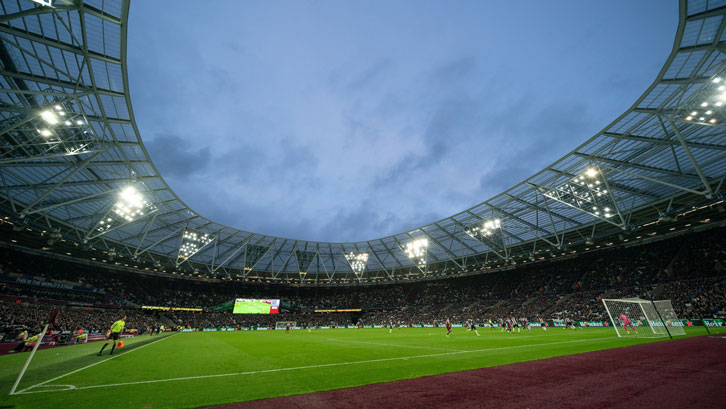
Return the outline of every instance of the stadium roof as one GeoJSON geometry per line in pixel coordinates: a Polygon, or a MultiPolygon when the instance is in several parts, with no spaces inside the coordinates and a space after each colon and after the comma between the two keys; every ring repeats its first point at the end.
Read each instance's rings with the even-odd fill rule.
{"type": "Polygon", "coordinates": [[[648,209],[663,218],[676,211],[674,200],[700,198],[707,201],[721,200],[726,168],[726,1],[680,1],[680,18],[672,51],[656,78],[632,107],[580,146],[523,182],[469,209],[410,231],[373,240],[341,243],[319,242],[265,235],[218,224],[189,208],[168,186],[151,161],[134,120],[128,80],[126,55],[129,2],[124,0],[37,0],[3,0],[0,21],[0,129],[2,156],[0,160],[0,197],[3,209],[15,223],[42,226],[65,239],[131,259],[144,261],[163,271],[194,271],[217,278],[260,279],[288,282],[388,282],[406,278],[499,266],[520,259],[529,259],[547,249],[562,249],[574,240],[589,242],[602,235],[633,230],[646,220],[638,216],[648,209]]]}

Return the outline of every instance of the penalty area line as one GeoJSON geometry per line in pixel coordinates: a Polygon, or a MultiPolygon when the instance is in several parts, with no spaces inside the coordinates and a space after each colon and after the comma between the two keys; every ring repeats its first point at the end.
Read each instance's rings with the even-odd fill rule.
{"type": "MultiPolygon", "coordinates": [[[[50,392],[54,390],[45,391],[29,392],[32,388],[40,387],[49,383],[92,367],[119,357],[127,355],[143,348],[172,337],[180,333],[178,333],[171,335],[133,349],[126,353],[113,356],[67,373],[45,381],[34,385],[24,389],[20,391],[15,392],[15,394],[22,394],[44,392],[50,392]]],[[[78,388],[72,385],[67,385],[73,387],[66,390],[73,390],[78,388]]],[[[51,387],[54,385],[49,385],[46,387],[51,387]]]]}
{"type": "MultiPolygon", "coordinates": [[[[81,390],[147,384],[151,384],[178,381],[217,378],[235,376],[252,375],[309,369],[342,366],[372,363],[414,359],[473,353],[525,348],[562,344],[598,341],[606,339],[612,339],[612,337],[602,337],[580,340],[560,341],[556,342],[513,346],[472,350],[459,350],[448,352],[377,359],[334,363],[292,367],[240,372],[222,374],[204,375],[163,379],[129,382],[84,386],[65,390],[81,390]]],[[[28,394],[39,393],[60,392],[63,390],[50,390],[28,391],[29,388],[15,394],[28,394]]]]}

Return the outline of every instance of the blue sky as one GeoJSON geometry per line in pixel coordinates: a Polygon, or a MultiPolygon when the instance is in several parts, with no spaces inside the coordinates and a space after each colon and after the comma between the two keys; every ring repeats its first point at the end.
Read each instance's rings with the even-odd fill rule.
{"type": "Polygon", "coordinates": [[[178,2],[144,1],[131,4],[128,35],[129,83],[135,115],[144,142],[157,168],[182,200],[206,218],[244,230],[307,240],[348,241],[372,239],[418,227],[475,205],[516,184],[585,141],[629,107],[653,81],[671,49],[677,24],[677,1],[454,1],[330,1],[252,1],[178,2]]]}

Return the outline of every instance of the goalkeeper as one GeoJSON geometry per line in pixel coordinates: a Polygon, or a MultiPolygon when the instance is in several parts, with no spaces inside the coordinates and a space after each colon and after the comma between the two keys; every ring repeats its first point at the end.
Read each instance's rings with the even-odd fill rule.
{"type": "Polygon", "coordinates": [[[119,340],[120,334],[123,330],[125,325],[125,321],[127,317],[124,315],[121,319],[115,322],[111,325],[107,339],[105,343],[97,355],[101,356],[103,351],[109,342],[113,341],[113,345],[110,354],[112,356],[119,340]]]}

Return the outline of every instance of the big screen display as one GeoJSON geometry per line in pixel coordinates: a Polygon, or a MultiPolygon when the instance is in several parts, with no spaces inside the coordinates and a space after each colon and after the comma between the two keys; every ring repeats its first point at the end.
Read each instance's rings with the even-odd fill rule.
{"type": "Polygon", "coordinates": [[[278,314],[279,312],[280,299],[240,299],[235,300],[233,311],[234,314],[278,314]]]}

